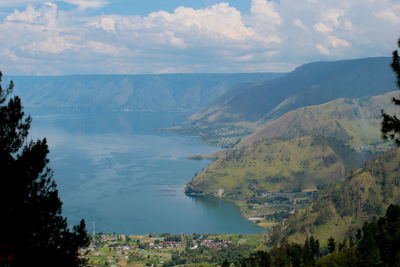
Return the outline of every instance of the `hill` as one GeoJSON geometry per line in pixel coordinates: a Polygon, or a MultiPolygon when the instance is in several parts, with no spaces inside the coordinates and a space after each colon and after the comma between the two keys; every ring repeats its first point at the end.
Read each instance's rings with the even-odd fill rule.
{"type": "Polygon", "coordinates": [[[278,73],[245,73],[241,74],[178,74],[136,75],[80,75],[47,77],[43,76],[24,76],[6,77],[13,80],[18,86],[16,93],[25,99],[25,107],[29,109],[81,110],[85,111],[104,110],[120,111],[124,110],[145,111],[164,111],[192,113],[209,105],[212,101],[228,92],[230,88],[242,83],[259,82],[282,76],[278,73]]]}
{"type": "Polygon", "coordinates": [[[395,112],[395,105],[386,105],[397,92],[393,92],[383,95],[353,99],[338,99],[321,105],[305,107],[287,113],[273,121],[267,123],[257,131],[247,137],[240,143],[233,148],[217,154],[220,158],[211,164],[207,169],[196,176],[193,181],[188,184],[187,190],[212,194],[223,188],[226,195],[247,195],[252,194],[247,188],[252,188],[251,183],[257,182],[257,188],[265,192],[272,191],[300,191],[305,189],[316,188],[345,178],[346,172],[353,168],[359,168],[364,160],[378,151],[386,148],[385,144],[381,139],[380,130],[381,110],[385,108],[388,113],[395,112]]]}
{"type": "Polygon", "coordinates": [[[395,105],[388,105],[393,97],[397,96],[399,92],[391,92],[383,95],[353,99],[340,98],[320,105],[304,107],[287,113],[275,120],[264,124],[256,131],[242,140],[238,146],[247,146],[262,140],[272,140],[277,139],[288,140],[309,135],[319,135],[334,138],[343,142],[358,150],[376,150],[376,145],[381,144],[382,140],[379,130],[381,122],[381,110],[385,109],[389,113],[397,112],[395,105]]]}
{"type": "Polygon", "coordinates": [[[189,194],[194,193],[211,194],[216,195],[222,188],[225,197],[242,198],[247,196],[258,195],[268,192],[299,192],[306,189],[315,189],[323,185],[343,180],[347,171],[360,165],[363,159],[362,155],[334,139],[320,136],[306,136],[285,141],[262,141],[250,146],[231,151],[224,157],[213,162],[207,169],[196,176],[187,186],[186,190],[189,194]]]}
{"type": "Polygon", "coordinates": [[[283,76],[270,81],[247,85],[223,95],[209,107],[195,114],[190,117],[192,124],[198,127],[226,123],[235,123],[244,121],[255,122],[260,120],[265,122],[274,119],[287,112],[305,106],[321,104],[339,98],[358,98],[381,94],[396,90],[393,73],[390,68],[390,58],[365,58],[363,59],[346,60],[327,62],[319,62],[306,64],[283,76]]]}
{"type": "Polygon", "coordinates": [[[275,229],[271,236],[271,243],[275,243],[284,236],[295,242],[303,241],[307,237],[312,235],[321,240],[326,240],[331,236],[338,240],[347,237],[348,230],[358,228],[363,221],[368,220],[375,216],[382,216],[387,207],[391,204],[400,204],[400,178],[399,173],[400,149],[396,148],[389,151],[366,163],[364,167],[356,171],[343,182],[340,184],[334,185],[323,191],[318,193],[312,205],[306,209],[297,211],[288,221],[283,223],[275,229]]]}

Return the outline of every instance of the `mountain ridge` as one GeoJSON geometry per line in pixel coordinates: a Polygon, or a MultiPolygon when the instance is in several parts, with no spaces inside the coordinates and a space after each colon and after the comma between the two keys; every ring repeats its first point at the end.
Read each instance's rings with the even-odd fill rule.
{"type": "Polygon", "coordinates": [[[279,73],[241,73],[236,74],[154,74],[132,75],[78,75],[56,76],[6,76],[6,81],[12,79],[17,86],[16,93],[26,100],[25,107],[31,109],[61,109],[91,111],[95,110],[130,111],[159,111],[192,113],[204,107],[228,91],[232,87],[242,83],[265,81],[283,75],[279,73]]]}
{"type": "Polygon", "coordinates": [[[390,58],[382,57],[372,57],[368,58],[346,60],[317,62],[304,64],[293,71],[273,80],[250,85],[232,96],[219,103],[214,104],[190,117],[191,123],[198,126],[214,124],[233,123],[243,121],[255,122],[259,120],[264,121],[272,120],[289,111],[305,106],[321,104],[340,97],[353,98],[382,94],[387,92],[396,90],[393,73],[390,68],[390,58]]]}

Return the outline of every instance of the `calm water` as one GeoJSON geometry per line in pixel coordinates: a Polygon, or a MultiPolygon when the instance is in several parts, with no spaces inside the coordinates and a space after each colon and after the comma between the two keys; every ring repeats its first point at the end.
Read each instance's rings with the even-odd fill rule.
{"type": "Polygon", "coordinates": [[[52,115],[34,114],[31,133],[34,138],[47,137],[50,148],[50,164],[54,171],[63,204],[63,212],[74,225],[83,217],[88,225],[88,230],[92,232],[92,222],[95,221],[97,231],[116,232],[127,234],[160,233],[166,232],[175,233],[207,233],[211,232],[226,233],[258,233],[264,231],[242,218],[234,204],[221,200],[202,198],[189,198],[183,192],[184,184],[193,178],[194,174],[207,166],[210,162],[190,160],[184,157],[193,154],[210,154],[218,149],[204,144],[191,137],[159,133],[156,129],[178,125],[184,118],[178,113],[152,113],[130,112],[128,113],[108,113],[72,114],[52,115]]]}

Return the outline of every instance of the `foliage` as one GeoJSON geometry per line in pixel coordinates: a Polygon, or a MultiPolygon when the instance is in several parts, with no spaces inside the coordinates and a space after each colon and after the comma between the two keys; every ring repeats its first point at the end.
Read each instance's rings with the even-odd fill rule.
{"type": "MultiPolygon", "coordinates": [[[[399,118],[395,115],[389,115],[383,112],[382,113],[382,117],[383,117],[381,129],[383,138],[386,139],[390,139],[394,141],[396,145],[400,146],[400,122],[399,118]]],[[[397,50],[393,52],[392,58],[392,62],[391,67],[396,76],[396,84],[400,89],[400,58],[397,50]]],[[[392,102],[396,105],[400,105],[400,99],[392,97],[392,102]]],[[[400,49],[400,38],[398,41],[398,46],[400,49]]]]}
{"type": "Polygon", "coordinates": [[[328,240],[328,242],[327,246],[330,253],[333,253],[336,249],[336,243],[334,238],[332,237],[331,236],[328,240]]]}
{"type": "Polygon", "coordinates": [[[325,190],[318,192],[315,197],[313,204],[303,210],[299,210],[279,227],[272,232],[270,240],[272,244],[276,244],[282,236],[286,236],[290,241],[302,242],[308,236],[312,235],[325,242],[331,236],[337,240],[342,240],[348,236],[348,229],[361,227],[363,222],[367,219],[371,219],[375,216],[382,216],[387,208],[391,203],[396,204],[400,204],[400,178],[398,172],[400,157],[400,149],[395,148],[366,163],[363,169],[354,171],[343,183],[332,185],[325,190]]]}
{"type": "Polygon", "coordinates": [[[400,266],[400,206],[396,205],[390,205],[387,210],[385,215],[377,220],[375,218],[370,222],[365,222],[362,228],[358,230],[355,236],[355,245],[335,252],[321,259],[319,263],[320,266],[400,266]]]}
{"type": "Polygon", "coordinates": [[[400,206],[396,205],[390,205],[387,210],[385,215],[377,220],[375,219],[369,222],[365,222],[362,228],[356,231],[356,234],[347,241],[339,242],[338,249],[334,238],[329,238],[327,250],[329,254],[321,258],[322,252],[318,241],[312,237],[306,239],[304,245],[300,245],[295,243],[290,243],[283,239],[279,246],[275,247],[269,251],[260,251],[248,257],[241,258],[236,264],[236,266],[244,267],[251,266],[276,267],[295,266],[319,266],[323,267],[340,266],[346,267],[355,266],[363,267],[372,266],[400,266],[400,206]]]}
{"type": "Polygon", "coordinates": [[[237,261],[242,257],[248,254],[252,248],[247,245],[233,245],[228,247],[218,250],[201,246],[194,250],[188,249],[184,251],[177,251],[172,253],[171,261],[165,263],[164,266],[175,266],[180,264],[195,263],[214,263],[233,262],[237,261]]]}
{"type": "Polygon", "coordinates": [[[47,156],[49,152],[46,139],[35,141],[27,141],[31,121],[31,117],[24,114],[19,96],[10,97],[14,86],[12,81],[5,90],[1,87],[1,79],[2,75],[0,72],[0,169],[1,173],[0,186],[0,208],[2,212],[2,218],[0,222],[0,265],[5,266],[80,266],[85,264],[85,259],[80,256],[79,249],[88,245],[89,240],[86,233],[84,220],[78,225],[73,227],[73,231],[69,230],[66,219],[61,214],[62,203],[59,198],[58,193],[51,169],[47,166],[49,162],[47,156]]]}
{"type": "Polygon", "coordinates": [[[304,266],[315,266],[316,261],[321,257],[321,251],[319,241],[315,239],[311,236],[310,238],[307,238],[303,246],[295,243],[288,243],[285,238],[281,241],[279,246],[275,247],[269,252],[265,251],[258,251],[252,255],[248,257],[242,258],[237,262],[236,261],[236,266],[245,267],[250,267],[289,266],[297,267],[304,266]]]}

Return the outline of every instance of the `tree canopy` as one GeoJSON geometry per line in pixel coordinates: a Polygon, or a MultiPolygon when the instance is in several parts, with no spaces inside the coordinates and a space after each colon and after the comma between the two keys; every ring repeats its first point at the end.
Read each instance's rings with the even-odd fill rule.
{"type": "MultiPolygon", "coordinates": [[[[397,146],[400,146],[400,119],[395,115],[390,115],[382,112],[382,117],[383,117],[381,129],[382,135],[384,139],[390,139],[394,141],[397,146]]],[[[400,58],[397,50],[394,50],[392,56],[392,61],[391,65],[392,69],[395,74],[397,87],[400,87],[400,58]]],[[[400,105],[400,98],[393,98],[392,101],[395,105],[400,105]]],[[[398,46],[400,49],[400,38],[398,41],[398,46]]]]}
{"type": "Polygon", "coordinates": [[[56,183],[53,178],[53,172],[48,166],[49,161],[48,156],[49,151],[46,139],[34,141],[27,140],[32,119],[24,113],[20,97],[12,96],[14,85],[12,80],[6,88],[2,88],[2,73],[0,72],[0,208],[2,215],[0,222],[0,266],[80,266],[85,265],[86,261],[80,254],[80,249],[88,246],[89,239],[85,229],[85,224],[83,220],[70,231],[66,218],[62,216],[62,203],[59,197],[56,183]]]}

